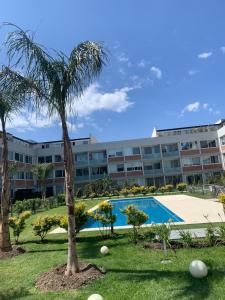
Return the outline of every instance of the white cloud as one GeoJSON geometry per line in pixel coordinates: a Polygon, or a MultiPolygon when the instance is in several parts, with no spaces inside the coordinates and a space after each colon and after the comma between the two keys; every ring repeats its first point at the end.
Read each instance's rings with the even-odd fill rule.
{"type": "Polygon", "coordinates": [[[100,86],[97,84],[92,84],[85,92],[81,99],[74,101],[74,104],[72,110],[77,113],[78,117],[84,117],[90,115],[94,112],[104,110],[111,111],[119,113],[123,112],[133,105],[133,102],[129,101],[128,93],[135,88],[131,87],[124,87],[120,89],[117,89],[112,92],[106,93],[100,91],[100,86]]]}
{"type": "MultiPolygon", "coordinates": [[[[104,92],[100,91],[100,87],[97,83],[93,84],[87,89],[82,97],[78,99],[74,99],[71,106],[67,107],[68,125],[69,130],[74,131],[83,128],[88,117],[95,112],[104,110],[119,113],[125,112],[128,108],[132,106],[134,103],[130,101],[128,93],[136,87],[124,87],[120,89],[117,89],[111,92],[104,92]],[[74,124],[71,120],[75,119],[74,118],[76,114],[79,118],[79,123],[74,124]]],[[[12,114],[10,119],[12,120],[7,122],[7,129],[14,129],[20,132],[23,132],[28,130],[33,131],[37,128],[48,128],[56,126],[59,124],[59,120],[56,114],[50,118],[46,107],[42,107],[41,111],[37,116],[35,112],[29,112],[24,109],[18,114],[12,114]]],[[[97,128],[98,125],[92,120],[91,126],[97,128]]]]}
{"type": "Polygon", "coordinates": [[[181,113],[181,116],[183,116],[185,112],[196,112],[198,111],[200,107],[200,103],[198,102],[193,102],[195,103],[191,103],[184,107],[184,108],[181,113]]]}
{"type": "Polygon", "coordinates": [[[128,63],[130,61],[128,57],[125,53],[120,53],[117,57],[119,62],[126,63],[128,63]]]}
{"type": "Polygon", "coordinates": [[[151,70],[152,75],[158,79],[161,79],[162,77],[162,71],[157,67],[153,66],[152,65],[151,70]]]}
{"type": "Polygon", "coordinates": [[[191,77],[192,76],[196,74],[197,72],[197,70],[189,70],[188,73],[191,77]]]}
{"type": "Polygon", "coordinates": [[[211,52],[204,52],[199,54],[198,53],[198,58],[202,59],[206,59],[211,56],[212,56],[213,53],[211,52]]]}
{"type": "Polygon", "coordinates": [[[222,51],[222,54],[225,54],[225,46],[223,46],[219,49],[222,51]]]}

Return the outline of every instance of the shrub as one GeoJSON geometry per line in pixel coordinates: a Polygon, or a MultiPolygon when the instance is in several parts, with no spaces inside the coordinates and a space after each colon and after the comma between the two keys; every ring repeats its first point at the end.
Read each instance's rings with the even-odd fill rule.
{"type": "Polygon", "coordinates": [[[19,216],[11,217],[9,219],[9,226],[12,228],[14,237],[15,237],[15,243],[17,244],[19,240],[19,237],[21,233],[25,228],[25,221],[30,217],[31,213],[31,211],[23,211],[19,216]]]}
{"type": "Polygon", "coordinates": [[[216,231],[217,235],[218,233],[219,238],[223,244],[225,241],[225,224],[220,224],[222,225],[219,225],[217,230],[216,231]]]}
{"type": "Polygon", "coordinates": [[[122,195],[127,196],[130,192],[131,191],[127,188],[123,188],[120,192],[122,195]]]}
{"type": "MultiPolygon", "coordinates": [[[[75,211],[75,219],[76,229],[76,233],[79,233],[88,220],[89,215],[88,214],[86,210],[86,206],[84,202],[79,202],[75,204],[74,209],[75,207],[74,213],[75,211]]],[[[68,230],[68,219],[67,215],[64,215],[60,217],[59,221],[59,225],[60,227],[65,229],[68,230]]]]}
{"type": "Polygon", "coordinates": [[[159,189],[161,193],[165,193],[166,191],[165,187],[163,186],[161,187],[159,188],[161,189],[159,189]]]}
{"type": "Polygon", "coordinates": [[[64,193],[60,193],[59,195],[58,193],[56,200],[57,198],[57,204],[58,206],[62,206],[65,205],[65,194],[64,193]]]}
{"type": "Polygon", "coordinates": [[[223,206],[224,213],[225,215],[225,194],[224,193],[220,193],[218,196],[219,201],[221,202],[223,206]]]}
{"type": "Polygon", "coordinates": [[[148,192],[151,193],[155,193],[157,190],[156,186],[149,186],[148,188],[148,192]]]}
{"type": "Polygon", "coordinates": [[[35,198],[33,199],[28,199],[21,201],[16,201],[13,207],[14,211],[18,214],[19,214],[24,211],[29,210],[33,212],[31,213],[36,213],[37,210],[43,206],[43,201],[39,198],[35,198]]]}
{"type": "Polygon", "coordinates": [[[214,246],[216,243],[217,242],[216,231],[212,224],[209,224],[206,229],[206,234],[205,239],[206,243],[210,246],[214,246]]]}
{"type": "Polygon", "coordinates": [[[141,225],[143,225],[148,219],[149,218],[147,214],[146,214],[142,211],[137,209],[134,205],[128,205],[126,208],[121,211],[121,212],[127,216],[127,224],[132,225],[133,227],[133,234],[132,238],[134,243],[136,244],[138,239],[138,231],[141,225]]]}
{"type": "Polygon", "coordinates": [[[170,221],[168,221],[168,224],[162,223],[164,224],[158,225],[155,228],[156,235],[158,236],[159,242],[160,240],[163,244],[164,255],[167,256],[167,246],[171,247],[169,240],[171,231],[170,221]]]}
{"type": "Polygon", "coordinates": [[[187,184],[185,183],[179,183],[176,185],[176,189],[179,191],[185,191],[187,187],[187,184]]]}
{"type": "Polygon", "coordinates": [[[40,237],[42,242],[47,234],[51,229],[54,226],[59,225],[60,221],[60,217],[58,216],[46,216],[42,217],[38,217],[35,221],[36,222],[32,223],[33,229],[35,235],[40,237]]]}
{"type": "Polygon", "coordinates": [[[165,185],[165,192],[171,192],[174,188],[172,184],[169,184],[165,185]]]}
{"type": "Polygon", "coordinates": [[[116,215],[113,215],[112,213],[112,209],[113,209],[112,205],[109,201],[105,200],[106,201],[102,201],[99,205],[98,208],[94,214],[93,212],[93,218],[101,223],[103,228],[104,228],[104,232],[103,234],[107,236],[109,235],[109,227],[112,235],[113,233],[113,226],[116,220],[116,215]]]}
{"type": "Polygon", "coordinates": [[[180,230],[182,231],[179,231],[181,239],[181,241],[184,247],[186,248],[191,247],[192,243],[193,243],[193,239],[190,231],[180,230]]]}

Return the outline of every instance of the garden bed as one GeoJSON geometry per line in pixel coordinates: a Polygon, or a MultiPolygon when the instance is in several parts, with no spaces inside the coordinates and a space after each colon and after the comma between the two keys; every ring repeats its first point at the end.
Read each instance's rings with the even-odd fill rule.
{"type": "Polygon", "coordinates": [[[76,289],[91,282],[104,276],[105,272],[102,268],[100,268],[93,264],[89,264],[84,262],[80,262],[80,272],[70,276],[65,276],[66,264],[57,267],[52,269],[47,272],[41,274],[38,278],[35,287],[46,291],[49,290],[54,291],[72,289],[76,289]]]}
{"type": "Polygon", "coordinates": [[[9,258],[22,254],[26,252],[26,250],[19,246],[13,245],[12,248],[12,250],[7,252],[0,251],[0,260],[1,260],[9,258]]]}

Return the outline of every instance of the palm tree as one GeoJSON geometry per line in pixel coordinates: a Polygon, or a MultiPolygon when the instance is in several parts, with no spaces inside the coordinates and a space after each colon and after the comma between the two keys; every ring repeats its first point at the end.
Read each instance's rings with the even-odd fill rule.
{"type": "Polygon", "coordinates": [[[87,86],[99,75],[106,60],[106,54],[101,43],[86,41],[79,44],[71,50],[69,57],[61,52],[55,52],[52,56],[45,48],[34,42],[33,35],[12,24],[7,24],[15,27],[15,30],[9,34],[6,43],[10,60],[14,60],[16,65],[22,61],[26,63],[27,71],[42,88],[48,96],[39,98],[36,102],[37,108],[44,105],[48,108],[49,115],[57,114],[61,122],[64,148],[65,184],[65,198],[67,207],[68,221],[68,250],[67,267],[65,273],[67,275],[74,274],[79,271],[79,267],[76,248],[75,222],[74,203],[74,162],[72,150],[67,127],[67,120],[68,110],[71,110],[76,97],[80,97],[87,86]]]}
{"type": "Polygon", "coordinates": [[[53,169],[53,164],[51,163],[41,163],[43,164],[38,164],[34,165],[32,171],[33,169],[33,174],[36,176],[41,188],[41,190],[42,200],[45,201],[46,197],[46,181],[53,169]]]}
{"type": "Polygon", "coordinates": [[[1,200],[0,223],[0,249],[3,251],[10,251],[12,248],[10,240],[10,236],[8,220],[9,213],[10,199],[10,192],[9,194],[10,186],[10,168],[8,160],[8,145],[6,127],[6,123],[12,114],[17,112],[25,105],[26,101],[26,97],[31,91],[30,87],[34,87],[33,82],[7,67],[3,67],[0,73],[0,121],[2,128],[1,136],[2,140],[2,155],[1,159],[2,163],[1,170],[2,185],[1,190],[1,200]],[[14,88],[12,94],[11,83],[12,79],[14,83],[14,88]]]}

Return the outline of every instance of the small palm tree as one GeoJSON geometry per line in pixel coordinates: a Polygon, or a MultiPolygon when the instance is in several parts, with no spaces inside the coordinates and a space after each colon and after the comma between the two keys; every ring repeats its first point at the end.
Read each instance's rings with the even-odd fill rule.
{"type": "Polygon", "coordinates": [[[37,99],[36,104],[38,108],[44,105],[47,106],[49,115],[57,114],[61,121],[64,150],[65,182],[65,198],[67,207],[68,219],[68,257],[67,262],[66,275],[74,274],[79,271],[79,267],[76,248],[75,222],[74,203],[74,163],[72,149],[69,137],[67,125],[67,114],[71,109],[76,97],[79,97],[92,81],[92,80],[98,76],[106,60],[106,55],[102,45],[96,42],[86,41],[79,44],[70,53],[69,57],[61,52],[55,52],[54,57],[41,46],[33,41],[33,35],[27,32],[14,25],[10,24],[16,29],[9,34],[6,43],[8,50],[9,59],[15,59],[16,65],[22,61],[26,63],[28,73],[33,79],[43,90],[43,94],[48,96],[37,99]]]}
{"type": "Polygon", "coordinates": [[[6,123],[10,118],[11,114],[17,112],[25,105],[26,101],[26,95],[30,94],[32,83],[29,79],[24,77],[18,73],[13,71],[7,67],[3,67],[0,73],[0,121],[2,128],[1,136],[2,140],[2,154],[1,161],[2,159],[1,174],[2,183],[1,192],[1,200],[0,223],[0,249],[3,251],[9,251],[12,249],[10,239],[9,225],[8,223],[10,200],[10,168],[8,160],[8,145],[6,127],[6,123]],[[13,86],[13,94],[11,83],[12,78],[14,83],[13,86]]]}
{"type": "Polygon", "coordinates": [[[36,176],[39,184],[40,184],[41,190],[42,200],[45,201],[46,199],[46,181],[49,176],[51,173],[53,169],[53,164],[49,163],[41,163],[43,164],[38,164],[34,165],[32,170],[34,175],[36,176]]]}

